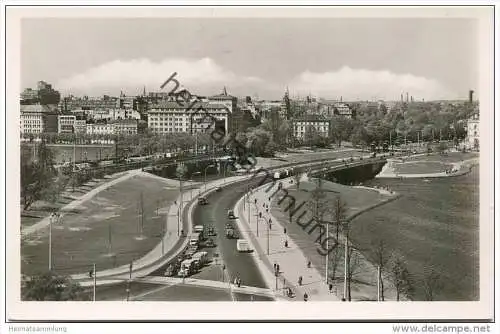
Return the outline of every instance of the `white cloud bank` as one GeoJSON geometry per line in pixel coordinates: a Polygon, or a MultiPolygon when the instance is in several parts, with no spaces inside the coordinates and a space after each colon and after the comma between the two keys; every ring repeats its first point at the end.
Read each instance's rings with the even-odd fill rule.
{"type": "Polygon", "coordinates": [[[311,93],[316,96],[331,98],[340,98],[341,95],[344,100],[370,99],[399,100],[402,93],[406,99],[406,92],[418,99],[432,100],[433,99],[451,98],[454,94],[436,80],[407,74],[396,74],[389,71],[376,71],[361,69],[352,69],[346,66],[335,72],[317,73],[306,71],[295,78],[290,85],[290,90],[302,95],[311,93]]]}
{"type": "MultiPolygon", "coordinates": [[[[122,91],[128,95],[134,95],[142,92],[144,85],[148,91],[160,91],[160,87],[173,73],[177,72],[176,78],[183,88],[190,90],[193,94],[202,93],[213,93],[214,88],[219,94],[223,86],[233,87],[259,84],[262,80],[254,77],[242,77],[222,68],[209,58],[204,58],[196,60],[176,59],[167,59],[160,62],[153,62],[148,59],[126,60],[115,60],[90,69],[82,73],[63,79],[54,86],[64,93],[70,93],[76,95],[86,94],[91,95],[116,94],[122,91]]],[[[168,90],[173,88],[173,82],[163,89],[168,90]]]]}
{"type": "MultiPolygon", "coordinates": [[[[154,62],[148,59],[126,60],[117,60],[103,64],[59,81],[54,86],[65,94],[98,96],[104,94],[117,95],[121,90],[128,95],[139,94],[145,85],[148,91],[160,91],[160,87],[172,73],[177,72],[177,79],[183,87],[195,94],[215,94],[220,92],[224,85],[228,88],[229,93],[242,96],[257,93],[263,97],[280,98],[284,91],[286,84],[279,84],[256,77],[240,76],[218,65],[210,57],[201,59],[167,59],[160,62],[154,62]]],[[[341,96],[346,100],[363,99],[383,99],[390,100],[399,99],[401,93],[406,92],[418,99],[428,100],[454,97],[445,87],[435,80],[427,78],[414,76],[410,74],[396,74],[389,71],[374,71],[344,67],[334,72],[316,73],[305,71],[292,80],[289,85],[292,96],[297,93],[303,96],[310,93],[316,96],[328,98],[337,98],[341,96]]],[[[163,89],[171,90],[173,83],[163,89]]]]}

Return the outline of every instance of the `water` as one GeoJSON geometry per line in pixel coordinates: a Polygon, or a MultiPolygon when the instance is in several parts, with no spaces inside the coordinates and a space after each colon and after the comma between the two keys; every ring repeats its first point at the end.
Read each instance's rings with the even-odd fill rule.
{"type": "MultiPolygon", "coordinates": [[[[48,145],[54,154],[54,160],[55,164],[59,164],[73,160],[73,148],[75,151],[76,162],[88,160],[93,161],[103,159],[111,159],[115,157],[115,147],[111,145],[85,145],[83,146],[77,145],[74,149],[72,145],[48,145]]],[[[34,145],[26,144],[21,144],[21,158],[25,161],[31,161],[34,156],[34,145]]]]}
{"type": "Polygon", "coordinates": [[[458,301],[478,300],[479,296],[479,168],[474,166],[471,173],[457,177],[426,179],[374,179],[365,184],[370,185],[387,186],[404,195],[400,199],[370,211],[354,220],[352,226],[352,240],[368,253],[373,249],[370,245],[371,240],[384,239],[391,251],[405,258],[409,271],[414,276],[415,300],[425,300],[422,285],[423,272],[432,268],[441,275],[442,286],[437,293],[435,300],[458,301]]]}

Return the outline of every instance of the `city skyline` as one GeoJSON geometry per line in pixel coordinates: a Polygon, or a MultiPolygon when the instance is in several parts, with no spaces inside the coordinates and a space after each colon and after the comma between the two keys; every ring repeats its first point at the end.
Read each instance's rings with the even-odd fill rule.
{"type": "Polygon", "coordinates": [[[160,91],[160,85],[172,72],[177,72],[180,83],[195,94],[205,95],[218,94],[225,85],[231,95],[240,96],[248,95],[265,99],[280,99],[288,86],[291,95],[312,95],[331,99],[358,100],[399,100],[401,95],[407,92],[417,100],[465,99],[469,89],[477,90],[477,56],[475,48],[477,27],[472,19],[303,19],[205,19],[152,19],[26,19],[22,25],[21,88],[34,87],[39,79],[49,82],[63,94],[99,96],[104,94],[117,95],[122,91],[128,95],[139,95],[145,86],[148,91],[160,91]],[[60,44],[71,52],[60,52],[60,44]],[[164,43],[158,36],[166,36],[164,43]],[[95,49],[101,52],[87,52],[95,49]]]}

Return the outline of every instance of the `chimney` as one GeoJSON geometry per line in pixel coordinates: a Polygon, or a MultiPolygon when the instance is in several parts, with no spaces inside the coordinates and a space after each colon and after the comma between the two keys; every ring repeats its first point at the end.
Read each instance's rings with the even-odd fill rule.
{"type": "Polygon", "coordinates": [[[406,102],[409,102],[409,94],[407,91],[406,96],[406,102]]]}
{"type": "Polygon", "coordinates": [[[472,103],[473,101],[473,96],[474,92],[473,90],[469,90],[469,102],[472,103]]]}
{"type": "Polygon", "coordinates": [[[401,94],[401,102],[403,102],[403,94],[401,94]]]}

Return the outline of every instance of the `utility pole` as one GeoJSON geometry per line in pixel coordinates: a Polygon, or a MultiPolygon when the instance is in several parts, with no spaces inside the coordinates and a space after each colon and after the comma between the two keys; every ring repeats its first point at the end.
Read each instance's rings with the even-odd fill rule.
{"type": "MultiPolygon", "coordinates": [[[[325,273],[326,284],[328,285],[329,281],[328,280],[328,276],[329,270],[328,272],[329,260],[329,251],[328,251],[326,253],[325,273]]],[[[329,224],[327,221],[326,226],[326,247],[327,251],[329,248],[329,239],[328,241],[329,235],[329,224]]]]}
{"type": "Polygon", "coordinates": [[[267,225],[267,255],[271,254],[270,253],[270,229],[271,219],[269,219],[269,221],[267,225]]]}
{"type": "Polygon", "coordinates": [[[130,297],[130,289],[132,277],[132,273],[133,263],[131,262],[129,266],[129,280],[127,286],[126,293],[127,291],[127,301],[129,301],[130,297]]]}
{"type": "Polygon", "coordinates": [[[381,272],[380,273],[381,269],[379,264],[377,267],[377,301],[380,301],[381,299],[381,286],[380,282],[381,272]]]}
{"type": "Polygon", "coordinates": [[[347,300],[348,288],[348,282],[349,258],[348,260],[349,256],[348,249],[349,251],[348,242],[348,238],[347,233],[345,238],[345,242],[344,269],[344,300],[347,300]]]}
{"type": "Polygon", "coordinates": [[[143,192],[141,192],[140,202],[141,208],[141,226],[140,233],[141,231],[141,236],[143,235],[144,227],[144,205],[143,192]]]}
{"type": "MultiPolygon", "coordinates": [[[[165,229],[166,221],[163,225],[162,223],[162,232],[161,236],[162,248],[162,255],[164,255],[164,245],[165,233],[165,229]]],[[[168,220],[168,216],[167,214],[167,218],[168,220]]]]}
{"type": "Polygon", "coordinates": [[[93,267],[93,300],[95,303],[96,299],[96,278],[97,274],[96,269],[96,265],[94,262],[93,267]]]}
{"type": "Polygon", "coordinates": [[[49,271],[53,270],[52,269],[52,223],[53,217],[50,217],[49,224],[49,246],[48,263],[49,271]]]}

